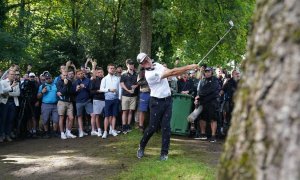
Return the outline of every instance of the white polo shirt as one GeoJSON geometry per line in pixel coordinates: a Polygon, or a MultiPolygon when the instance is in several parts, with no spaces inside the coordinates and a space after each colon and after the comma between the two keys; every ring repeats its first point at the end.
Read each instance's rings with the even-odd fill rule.
{"type": "Polygon", "coordinates": [[[145,73],[145,77],[147,81],[151,91],[150,94],[151,97],[161,98],[165,98],[166,97],[171,96],[171,92],[167,78],[160,79],[163,73],[166,69],[164,66],[158,63],[154,63],[154,70],[146,70],[145,73]]]}

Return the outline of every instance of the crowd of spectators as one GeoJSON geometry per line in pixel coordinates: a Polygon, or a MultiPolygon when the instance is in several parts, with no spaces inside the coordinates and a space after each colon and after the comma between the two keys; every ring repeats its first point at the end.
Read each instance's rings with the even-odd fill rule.
{"type": "MultiPolygon", "coordinates": [[[[145,120],[149,109],[150,89],[145,78],[145,70],[141,68],[138,72],[133,61],[129,59],[125,60],[126,70],[121,65],[117,66],[113,64],[107,64],[107,75],[104,75],[104,68],[97,66],[96,60],[88,59],[85,64],[80,69],[76,69],[75,65],[70,61],[65,64],[60,66],[60,74],[55,77],[46,70],[38,76],[30,70],[33,68],[29,64],[26,72],[21,78],[20,69],[17,65],[13,65],[5,72],[1,71],[0,94],[0,142],[7,141],[11,141],[18,136],[24,138],[33,137],[41,137],[45,138],[56,137],[63,139],[82,137],[88,135],[100,137],[104,139],[110,136],[117,136],[121,133],[126,134],[130,132],[135,121],[138,129],[143,133],[146,125],[145,120]],[[91,64],[91,68],[87,67],[91,64]]],[[[233,95],[236,89],[239,76],[239,72],[234,69],[230,75],[224,69],[219,68],[214,69],[202,64],[201,71],[196,71],[192,70],[176,77],[169,77],[168,80],[172,93],[176,93],[188,95],[195,98],[195,108],[199,105],[203,105],[203,111],[195,124],[191,124],[191,132],[195,131],[195,139],[205,140],[211,135],[210,142],[216,142],[216,134],[225,134],[230,122],[231,112],[234,106],[233,99],[233,95]],[[207,132],[206,123],[210,124],[210,132],[207,132]]]]}

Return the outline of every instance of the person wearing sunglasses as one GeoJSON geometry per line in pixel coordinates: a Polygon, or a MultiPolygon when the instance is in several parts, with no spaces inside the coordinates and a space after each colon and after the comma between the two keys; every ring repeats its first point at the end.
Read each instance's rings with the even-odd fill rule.
{"type": "Polygon", "coordinates": [[[38,99],[42,99],[41,111],[42,113],[42,120],[45,132],[44,137],[44,138],[48,138],[52,136],[58,136],[56,133],[58,129],[58,125],[59,119],[57,108],[57,100],[58,102],[57,95],[57,88],[54,82],[53,83],[52,75],[48,72],[47,71],[44,75],[45,79],[45,83],[41,85],[40,86],[38,92],[38,96],[37,94],[38,99]],[[52,117],[53,125],[53,133],[51,134],[49,133],[48,120],[50,119],[50,115],[52,117]]]}

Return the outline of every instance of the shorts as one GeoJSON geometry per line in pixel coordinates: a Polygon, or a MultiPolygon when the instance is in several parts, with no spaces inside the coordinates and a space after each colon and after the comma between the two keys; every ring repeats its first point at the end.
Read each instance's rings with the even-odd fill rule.
{"type": "Polygon", "coordinates": [[[114,99],[116,100],[105,100],[105,105],[104,110],[105,114],[104,112],[105,117],[114,116],[116,117],[118,115],[119,111],[119,99],[114,99]]]}
{"type": "Polygon", "coordinates": [[[229,101],[225,101],[223,109],[223,112],[230,113],[233,109],[233,102],[229,101]]]}
{"type": "Polygon", "coordinates": [[[83,110],[85,107],[85,109],[87,113],[88,114],[92,114],[93,112],[93,106],[90,100],[87,101],[83,103],[76,103],[76,106],[77,116],[82,116],[83,114],[83,110]]]}
{"type": "Polygon", "coordinates": [[[57,104],[50,104],[42,103],[41,110],[42,121],[44,125],[46,125],[51,116],[53,123],[57,124],[59,119],[57,108],[57,104]]]}
{"type": "Polygon", "coordinates": [[[138,110],[142,112],[148,112],[149,108],[150,94],[150,92],[141,92],[139,96],[140,100],[139,98],[139,105],[138,110]]]}
{"type": "Polygon", "coordinates": [[[122,110],[135,110],[136,108],[137,101],[137,97],[135,96],[136,97],[132,97],[122,96],[122,110]]]}
{"type": "Polygon", "coordinates": [[[209,103],[203,105],[203,109],[200,115],[200,119],[206,121],[206,122],[217,121],[219,117],[219,113],[220,107],[219,103],[216,99],[215,101],[213,101],[209,103]]]}
{"type": "Polygon", "coordinates": [[[93,100],[93,114],[97,114],[97,115],[102,113],[105,106],[105,101],[99,100],[93,100]]]}
{"type": "Polygon", "coordinates": [[[68,116],[73,116],[73,106],[72,102],[70,102],[58,101],[57,106],[58,114],[59,116],[63,116],[67,113],[68,116]]]}

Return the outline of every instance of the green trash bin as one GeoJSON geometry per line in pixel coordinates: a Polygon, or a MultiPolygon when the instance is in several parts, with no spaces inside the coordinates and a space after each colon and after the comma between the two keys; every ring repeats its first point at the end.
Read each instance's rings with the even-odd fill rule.
{"type": "Polygon", "coordinates": [[[193,102],[193,97],[189,95],[181,94],[173,94],[172,96],[173,102],[172,109],[171,128],[171,132],[172,134],[183,135],[187,135],[189,134],[187,117],[191,112],[191,110],[193,102]]]}

